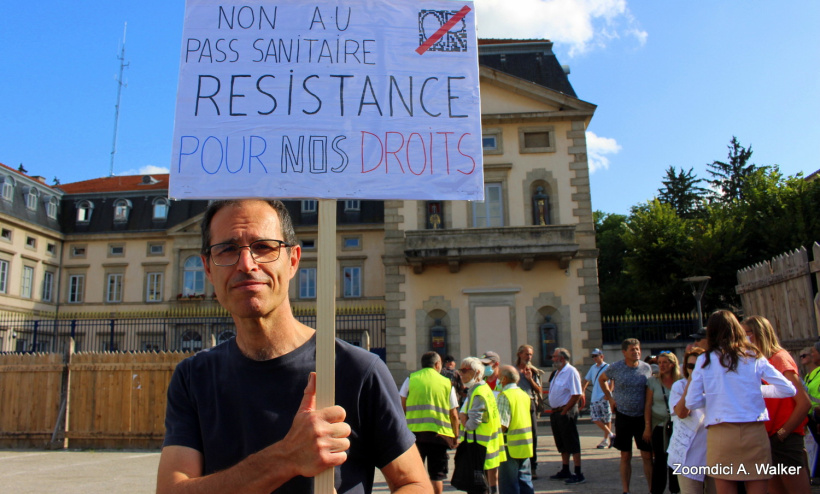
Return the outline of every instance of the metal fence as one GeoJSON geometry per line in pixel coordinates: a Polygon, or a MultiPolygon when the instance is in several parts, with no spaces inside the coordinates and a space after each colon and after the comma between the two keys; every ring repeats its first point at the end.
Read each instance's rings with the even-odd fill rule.
{"type": "Polygon", "coordinates": [[[603,316],[602,321],[603,343],[618,343],[628,338],[636,338],[643,343],[650,343],[669,342],[679,340],[690,340],[689,336],[698,330],[697,314],[653,314],[646,315],[603,316]]]}
{"type": "MultiPolygon", "coordinates": [[[[235,336],[236,330],[233,320],[226,312],[210,310],[198,314],[194,312],[174,313],[108,314],[106,318],[100,314],[68,314],[59,316],[0,312],[0,352],[65,352],[70,338],[74,338],[76,352],[186,351],[195,351],[214,346],[235,336]]],[[[386,346],[385,315],[382,309],[344,309],[336,314],[336,329],[337,337],[355,345],[375,350],[386,346]]],[[[296,319],[311,327],[316,327],[315,311],[302,309],[295,312],[296,319]]]]}

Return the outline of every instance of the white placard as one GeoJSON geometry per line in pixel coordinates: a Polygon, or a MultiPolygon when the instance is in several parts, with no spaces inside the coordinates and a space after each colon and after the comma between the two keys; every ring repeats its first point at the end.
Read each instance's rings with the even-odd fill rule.
{"type": "Polygon", "coordinates": [[[170,182],[170,197],[182,199],[261,197],[276,198],[483,200],[483,180],[478,67],[473,2],[458,1],[355,0],[330,2],[289,1],[273,3],[188,0],[184,24],[170,182]]]}

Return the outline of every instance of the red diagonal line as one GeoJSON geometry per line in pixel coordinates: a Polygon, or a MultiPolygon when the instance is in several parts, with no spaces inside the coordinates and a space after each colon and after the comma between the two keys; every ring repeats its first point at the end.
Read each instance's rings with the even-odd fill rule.
{"type": "Polygon", "coordinates": [[[462,9],[451,18],[448,22],[443,25],[431,36],[426,40],[424,44],[420,45],[416,50],[420,55],[424,54],[427,50],[449,31],[471,11],[470,7],[465,5],[462,9]]]}

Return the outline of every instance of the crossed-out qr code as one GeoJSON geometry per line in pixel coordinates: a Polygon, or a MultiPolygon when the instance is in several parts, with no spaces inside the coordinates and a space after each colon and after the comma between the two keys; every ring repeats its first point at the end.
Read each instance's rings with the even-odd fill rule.
{"type": "MultiPolygon", "coordinates": [[[[454,16],[459,13],[458,11],[440,10],[421,10],[419,13],[419,44],[422,45],[454,16]]],[[[463,18],[456,25],[430,47],[428,51],[457,52],[466,52],[468,47],[467,42],[467,26],[463,18]]]]}

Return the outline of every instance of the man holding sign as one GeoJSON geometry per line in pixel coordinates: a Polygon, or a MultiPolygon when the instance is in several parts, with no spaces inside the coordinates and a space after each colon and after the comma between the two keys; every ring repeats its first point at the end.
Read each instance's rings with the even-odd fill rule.
{"type": "Polygon", "coordinates": [[[206,212],[202,225],[202,259],[220,304],[230,312],[236,325],[236,338],[180,362],[169,386],[165,437],[157,481],[157,492],[312,493],[312,476],[336,466],[334,485],[338,493],[371,493],[375,466],[381,469],[393,493],[430,492],[431,487],[413,440],[413,435],[407,428],[397,392],[389,371],[376,355],[336,340],[337,406],[315,410],[315,331],[294,319],[288,296],[289,281],[298,270],[301,253],[288,212],[280,201],[215,201],[206,212]]]}

